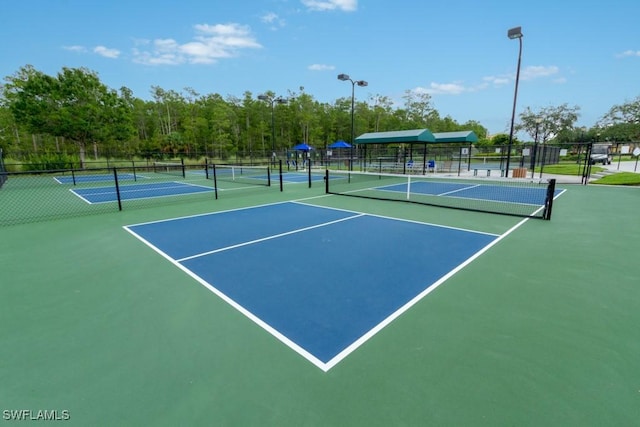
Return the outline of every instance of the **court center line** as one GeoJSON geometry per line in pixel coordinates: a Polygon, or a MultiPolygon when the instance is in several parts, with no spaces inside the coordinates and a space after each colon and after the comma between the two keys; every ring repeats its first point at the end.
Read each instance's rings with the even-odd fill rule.
{"type": "Polygon", "coordinates": [[[476,188],[481,186],[480,184],[476,184],[476,185],[469,186],[462,188],[446,192],[438,194],[440,196],[442,196],[452,194],[457,192],[464,191],[469,189],[476,188]]]}
{"type": "Polygon", "coordinates": [[[330,225],[364,216],[366,214],[360,214],[352,216],[328,222],[294,230],[270,236],[225,247],[178,259],[175,261],[179,263],[200,257],[244,246],[266,241],[301,232],[330,225]]]}
{"type": "Polygon", "coordinates": [[[325,364],[322,370],[326,372],[336,365],[363,344],[425,297],[458,273],[463,269],[500,242],[532,218],[524,218],[504,233],[469,257],[426,288],[386,318],[344,349],[325,364]]]}

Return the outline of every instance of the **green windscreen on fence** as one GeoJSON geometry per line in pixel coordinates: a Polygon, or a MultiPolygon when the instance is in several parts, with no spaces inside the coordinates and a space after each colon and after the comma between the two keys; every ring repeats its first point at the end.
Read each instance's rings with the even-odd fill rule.
{"type": "Polygon", "coordinates": [[[326,193],[333,194],[387,200],[402,201],[450,208],[534,218],[550,219],[553,198],[559,193],[555,188],[555,180],[532,181],[528,180],[506,179],[502,180],[447,178],[423,176],[326,170],[326,193]]]}

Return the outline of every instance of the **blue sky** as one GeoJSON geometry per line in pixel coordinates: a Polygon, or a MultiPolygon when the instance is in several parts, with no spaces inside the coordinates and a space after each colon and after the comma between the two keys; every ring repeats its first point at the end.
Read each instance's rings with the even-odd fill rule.
{"type": "Polygon", "coordinates": [[[590,127],[612,107],[640,97],[640,3],[636,0],[612,0],[606,3],[538,0],[527,2],[453,0],[437,2],[414,0],[186,0],[180,1],[148,0],[23,0],[5,4],[0,19],[1,52],[0,77],[8,76],[27,64],[53,76],[64,67],[85,67],[97,72],[102,82],[114,90],[126,85],[138,98],[151,99],[151,86],[182,92],[187,86],[202,95],[213,93],[242,97],[246,90],[256,95],[268,90],[282,96],[301,89],[319,101],[332,103],[338,98],[351,96],[351,84],[337,80],[338,73],[346,73],[356,80],[367,80],[368,87],[355,87],[358,102],[377,95],[386,96],[401,105],[406,90],[430,93],[433,106],[444,116],[448,115],[459,122],[476,119],[492,133],[507,132],[511,115],[519,42],[507,38],[507,29],[521,25],[524,36],[517,113],[530,106],[533,110],[564,104],[581,107],[578,125],[590,127]]]}

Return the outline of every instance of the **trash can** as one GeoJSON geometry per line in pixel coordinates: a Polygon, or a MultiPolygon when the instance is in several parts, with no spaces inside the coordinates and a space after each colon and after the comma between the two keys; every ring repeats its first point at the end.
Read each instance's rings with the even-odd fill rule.
{"type": "Polygon", "coordinates": [[[513,170],[513,177],[516,178],[525,178],[527,173],[527,168],[517,168],[513,170]]]}

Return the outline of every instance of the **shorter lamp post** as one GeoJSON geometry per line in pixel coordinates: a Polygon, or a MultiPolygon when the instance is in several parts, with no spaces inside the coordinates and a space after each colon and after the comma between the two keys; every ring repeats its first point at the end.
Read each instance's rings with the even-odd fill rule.
{"type": "Polygon", "coordinates": [[[275,164],[276,155],[275,152],[275,133],[274,110],[274,106],[276,103],[283,104],[287,102],[286,98],[278,97],[274,97],[266,94],[258,95],[258,99],[270,103],[271,107],[271,134],[272,132],[271,145],[272,151],[271,158],[273,163],[275,164]]]}
{"type": "Polygon", "coordinates": [[[350,155],[349,170],[353,170],[353,152],[355,144],[354,114],[354,110],[355,104],[354,105],[355,97],[355,86],[365,87],[368,86],[368,82],[363,80],[352,80],[349,75],[345,74],[340,74],[336,77],[342,81],[350,81],[352,85],[351,104],[351,144],[350,155]]]}

